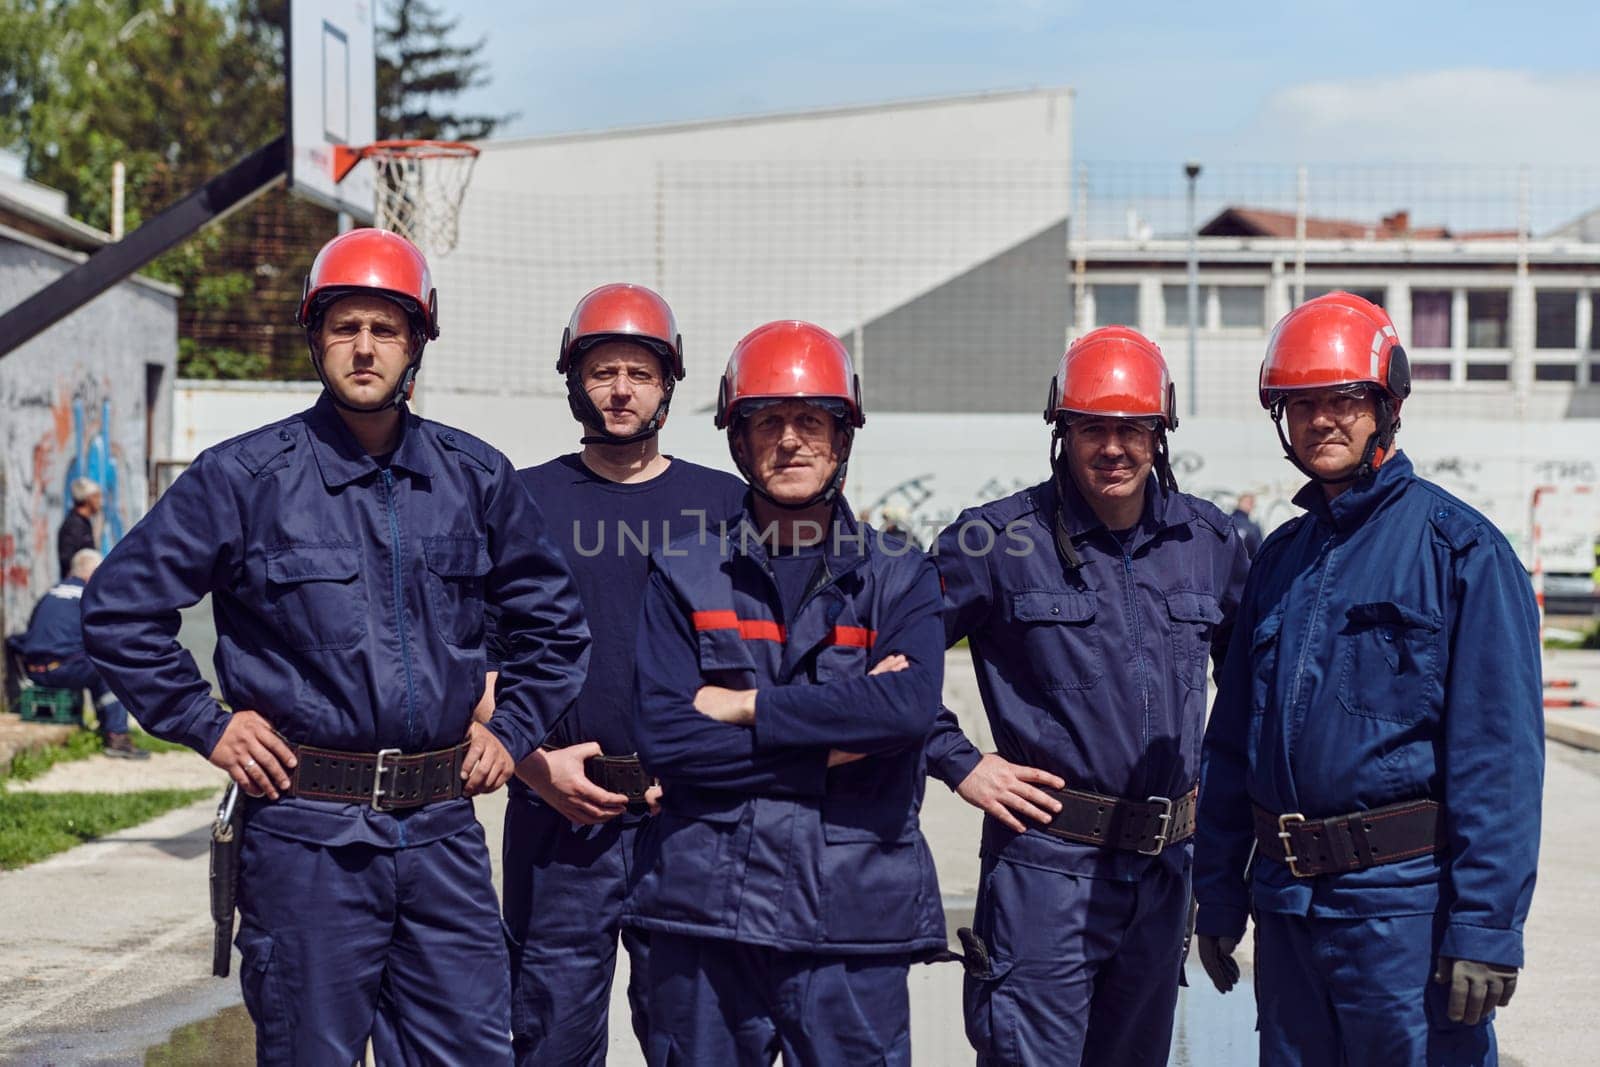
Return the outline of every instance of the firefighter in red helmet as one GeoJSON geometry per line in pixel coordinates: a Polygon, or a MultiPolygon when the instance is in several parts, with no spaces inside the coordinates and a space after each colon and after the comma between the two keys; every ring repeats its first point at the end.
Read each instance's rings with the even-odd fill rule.
{"type": "Polygon", "coordinates": [[[864,421],[859,384],[844,345],[820,326],[786,320],[759,327],[737,344],[722,380],[716,420],[753,492],[721,537],[684,537],[655,554],[639,630],[636,734],[643,764],[663,782],[662,812],[644,834],[628,921],[651,936],[649,1063],[768,1064],[779,1050],[787,1064],[910,1063],[908,966],[944,949],[946,938],[931,857],[918,827],[924,741],[937,710],[943,661],[937,580],[930,561],[856,522],[842,491],[853,437],[864,421]]]}
{"type": "Polygon", "coordinates": [[[674,313],[662,296],[643,286],[619,283],[600,286],[579,300],[561,340],[556,370],[565,377],[571,411],[583,427],[580,450],[518,472],[518,479],[539,506],[573,574],[593,638],[588,676],[575,704],[540,749],[521,763],[509,789],[503,848],[503,915],[512,935],[512,1030],[518,1064],[601,1064],[609,1046],[609,994],[620,942],[629,959],[628,1002],[635,1036],[646,1045],[651,1023],[644,992],[650,967],[648,939],[622,924],[636,844],[661,791],[639,765],[633,728],[635,637],[651,552],[678,534],[717,526],[739,510],[746,489],[737,477],[664,454],[659,441],[675,384],[684,377],[683,348],[674,313]]]}
{"type": "Polygon", "coordinates": [[[1248,563],[1229,519],[1209,503],[1176,490],[1166,438],[1177,427],[1173,385],[1160,349],[1133,329],[1098,328],[1071,343],[1051,381],[1043,418],[1052,426],[1051,477],[1029,489],[963,512],[937,542],[946,641],[968,640],[997,752],[981,754],[945,711],[928,743],[929,771],[986,814],[973,928],[960,932],[966,947],[965,1026],[982,1064],[1166,1064],[1186,940],[1195,793],[1208,661],[1221,662],[1248,563]]]}
{"type": "Polygon", "coordinates": [[[572,579],[505,456],[468,433],[417,417],[406,405],[426,343],[438,335],[437,302],[426,261],[404,237],[358,228],[328,241],[314,262],[297,315],[324,391],[312,408],[203,451],[102,564],[84,598],[85,645],[111,686],[151,733],[196,748],[243,789],[236,849],[242,996],[256,1027],[257,1058],[263,1064],[359,1062],[370,1040],[379,1063],[508,1063],[511,1057],[508,958],[485,843],[469,797],[498,788],[566,712],[582,683],[590,644],[572,579]],[[177,640],[181,610],[209,595],[215,615],[220,702],[177,640]],[[484,676],[486,611],[495,613],[507,649],[490,714],[473,720],[484,676]]]}
{"type": "Polygon", "coordinates": [[[1308,301],[1287,314],[1272,332],[1260,373],[1259,394],[1291,462],[1311,479],[1293,501],[1307,512],[1274,530],[1260,548],[1239,608],[1238,637],[1222,670],[1205,740],[1195,868],[1198,956],[1220,991],[1231,989],[1240,971],[1231,954],[1252,920],[1260,1058],[1262,1064],[1493,1064],[1497,1054],[1490,1014],[1509,1001],[1523,960],[1522,933],[1534,883],[1539,836],[1543,736],[1537,619],[1529,580],[1505,538],[1478,512],[1417,475],[1394,441],[1410,386],[1407,356],[1385,310],[1342,291],[1308,301]]]}

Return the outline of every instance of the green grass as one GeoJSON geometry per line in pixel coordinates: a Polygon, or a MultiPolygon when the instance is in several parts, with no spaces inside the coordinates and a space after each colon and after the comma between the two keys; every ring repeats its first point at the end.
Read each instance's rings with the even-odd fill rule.
{"type": "Polygon", "coordinates": [[[0,790],[0,870],[22,867],[79,844],[139,824],[174,809],[216,795],[216,789],[152,790],[127,793],[17,793],[0,790]]]}
{"type": "MultiPolygon", "coordinates": [[[[70,734],[64,743],[41,746],[16,752],[8,767],[0,767],[0,787],[7,781],[26,781],[39,777],[57,763],[74,761],[94,755],[103,750],[103,742],[93,730],[80,729],[70,734]]],[[[186,746],[165,741],[135,729],[129,733],[135,747],[152,752],[187,751],[186,746]]]]}

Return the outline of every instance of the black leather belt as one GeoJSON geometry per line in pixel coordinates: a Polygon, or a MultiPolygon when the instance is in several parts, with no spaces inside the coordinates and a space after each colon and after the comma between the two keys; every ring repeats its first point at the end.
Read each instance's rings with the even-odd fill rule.
{"type": "Polygon", "coordinates": [[[1434,852],[1439,848],[1441,805],[1426,799],[1398,803],[1370,810],[1311,820],[1300,813],[1275,814],[1253,805],[1255,837],[1259,853],[1286,865],[1297,879],[1324,874],[1360,870],[1434,852]]]}
{"type": "Polygon", "coordinates": [[[413,808],[462,796],[464,784],[459,773],[469,745],[465,742],[451,748],[423,753],[406,754],[392,747],[375,753],[346,752],[303,745],[296,747],[298,762],[291,775],[291,784],[285,793],[311,799],[370,804],[374,810],[385,811],[413,808]]]}
{"type": "Polygon", "coordinates": [[[585,774],[592,783],[607,791],[624,795],[628,798],[627,810],[631,813],[640,814],[649,811],[645,796],[646,791],[654,784],[654,780],[644,771],[637,756],[612,756],[600,755],[585,760],[585,774]]]}
{"type": "Polygon", "coordinates": [[[1158,856],[1165,847],[1182,842],[1193,835],[1195,826],[1196,789],[1178,798],[1152,797],[1140,801],[1069,789],[1060,791],[1045,789],[1045,793],[1059,801],[1063,807],[1049,825],[1039,828],[1046,833],[1066,840],[1158,856]]]}

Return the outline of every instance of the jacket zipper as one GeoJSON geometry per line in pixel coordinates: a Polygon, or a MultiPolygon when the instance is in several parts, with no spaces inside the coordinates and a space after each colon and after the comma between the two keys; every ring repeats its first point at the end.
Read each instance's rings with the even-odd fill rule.
{"type": "Polygon", "coordinates": [[[394,503],[394,479],[391,471],[386,468],[382,471],[386,508],[392,538],[392,575],[396,625],[400,640],[407,695],[407,711],[405,735],[406,748],[412,748],[416,705],[416,697],[408,629],[404,607],[402,572],[402,560],[403,548],[398,518],[394,503]]]}

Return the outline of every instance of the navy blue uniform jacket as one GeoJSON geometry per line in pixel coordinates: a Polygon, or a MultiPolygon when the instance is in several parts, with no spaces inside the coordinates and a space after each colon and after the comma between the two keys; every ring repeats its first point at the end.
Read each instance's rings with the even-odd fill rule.
{"type": "Polygon", "coordinates": [[[635,733],[641,759],[664,785],[663,814],[647,824],[639,881],[630,899],[630,923],[650,929],[818,954],[912,954],[943,951],[947,939],[932,858],[917,824],[925,771],[923,744],[938,710],[944,658],[938,587],[932,564],[906,542],[859,525],[841,502],[820,573],[792,619],[786,619],[754,520],[746,512],[721,536],[681,538],[653,555],[637,653],[639,696],[635,733]],[[706,684],[759,691],[754,728],[717,722],[693,709],[695,692],[706,684]],[[868,677],[870,667],[895,652],[911,660],[909,669],[868,677]],[[829,770],[829,749],[868,754],[867,758],[829,770]]]}
{"type": "MultiPolygon", "coordinates": [[[[1147,482],[1144,512],[1126,542],[1105,527],[1069,482],[1065,526],[1083,566],[1067,568],[1055,545],[1053,526],[1058,497],[1053,480],[966,511],[941,535],[935,554],[944,591],[946,640],[968,639],[998,753],[1011,762],[1050,770],[1074,788],[1125,798],[1182,797],[1198,780],[1208,662],[1222,663],[1249,561],[1229,518],[1203,499],[1159,490],[1153,477],[1147,482]]],[[[1135,880],[1154,862],[1182,865],[1189,850],[1175,848],[1160,858],[1062,840],[1032,829],[1020,836],[986,815],[982,850],[1015,863],[1087,877],[1135,880]]],[[[981,758],[947,711],[929,742],[930,771],[954,789],[981,758]]]]}
{"type": "Polygon", "coordinates": [[[48,591],[35,606],[27,629],[18,641],[17,647],[28,662],[60,661],[84,652],[82,629],[82,600],[85,583],[81,578],[66,578],[48,591]]]}
{"type": "MultiPolygon", "coordinates": [[[[208,755],[229,718],[177,638],[180,610],[211,593],[218,638],[215,662],[223,698],[232,708],[257,710],[290,742],[365,753],[390,747],[416,753],[452,746],[463,740],[485,680],[484,601],[498,605],[507,652],[490,729],[518,761],[536,747],[573,701],[583,681],[589,638],[569,573],[505,456],[465,433],[405,413],[401,441],[386,468],[362,451],[325,393],[311,410],[205,450],[112,552],[89,584],[84,610],[85,645],[107,681],[147,730],[208,755]]],[[[251,825],[285,836],[322,843],[421,844],[471,825],[472,807],[466,799],[397,814],[294,797],[261,806],[251,825]]]]}
{"type": "Polygon", "coordinates": [[[1256,558],[1206,736],[1195,869],[1199,933],[1238,937],[1249,909],[1335,919],[1440,913],[1443,955],[1514,966],[1523,964],[1522,930],[1535,881],[1543,765],[1542,682],[1537,618],[1530,582],[1507,541],[1481,514],[1415,474],[1409,460],[1399,452],[1370,479],[1328,502],[1318,484],[1307,485],[1294,500],[1308,512],[1273,532],[1256,558]],[[1252,847],[1251,805],[1315,819],[1417,798],[1432,798],[1444,805],[1444,851],[1354,872],[1296,879],[1282,863],[1258,857],[1245,877],[1252,847]]]}

